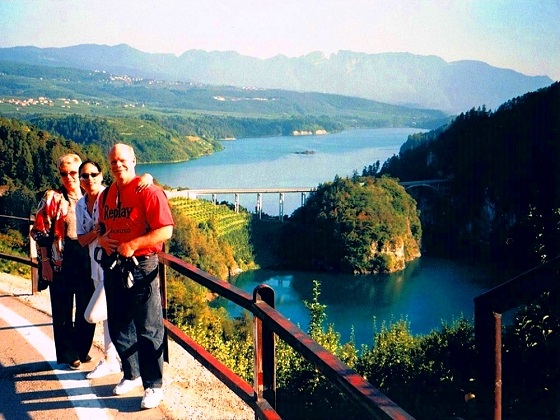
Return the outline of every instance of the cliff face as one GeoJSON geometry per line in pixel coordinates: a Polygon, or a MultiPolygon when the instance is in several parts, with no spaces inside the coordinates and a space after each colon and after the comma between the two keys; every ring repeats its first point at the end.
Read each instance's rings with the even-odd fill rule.
{"type": "Polygon", "coordinates": [[[396,237],[391,240],[384,243],[380,243],[376,241],[372,242],[369,257],[371,261],[378,261],[383,264],[372,264],[372,271],[367,273],[359,272],[355,272],[355,274],[393,273],[403,270],[407,263],[421,256],[420,246],[419,242],[415,240],[410,229],[409,229],[406,235],[396,237]]]}

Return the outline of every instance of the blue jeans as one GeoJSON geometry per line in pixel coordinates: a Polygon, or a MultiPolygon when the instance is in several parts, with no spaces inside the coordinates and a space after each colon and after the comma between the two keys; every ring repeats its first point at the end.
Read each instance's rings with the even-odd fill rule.
{"type": "Polygon", "coordinates": [[[159,288],[158,263],[157,254],[146,257],[139,258],[139,267],[133,268],[134,286],[128,289],[123,284],[122,273],[116,269],[104,269],[104,278],[107,302],[109,333],[121,359],[125,379],[135,379],[141,376],[144,388],[161,388],[163,371],[164,330],[161,299],[159,288]],[[151,282],[145,281],[155,277],[151,282]]]}

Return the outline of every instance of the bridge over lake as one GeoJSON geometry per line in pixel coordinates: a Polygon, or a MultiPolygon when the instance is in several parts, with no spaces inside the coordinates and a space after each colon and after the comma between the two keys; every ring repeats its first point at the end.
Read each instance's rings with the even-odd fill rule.
{"type": "MultiPolygon", "coordinates": [[[[281,221],[284,217],[284,203],[286,194],[301,194],[301,200],[300,205],[304,206],[308,194],[316,190],[316,187],[290,187],[286,188],[230,188],[208,189],[197,189],[175,190],[166,191],[168,198],[180,198],[196,199],[200,196],[211,196],[211,201],[216,205],[218,195],[234,195],[234,208],[237,213],[239,210],[239,199],[241,194],[252,194],[256,195],[256,213],[261,219],[262,215],[262,200],[264,194],[278,194],[278,205],[279,211],[278,216],[281,221]]],[[[444,189],[448,181],[447,179],[433,179],[426,180],[399,182],[406,190],[419,187],[426,187],[441,191],[444,189]]]]}

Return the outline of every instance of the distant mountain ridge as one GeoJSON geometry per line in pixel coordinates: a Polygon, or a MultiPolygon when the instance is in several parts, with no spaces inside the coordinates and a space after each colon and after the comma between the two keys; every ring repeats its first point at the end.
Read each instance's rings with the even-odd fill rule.
{"type": "Polygon", "coordinates": [[[227,52],[190,50],[178,57],[172,54],[146,53],[123,44],[115,46],[85,44],[70,47],[58,48],[20,47],[0,48],[0,60],[5,60],[37,65],[62,66],[149,78],[219,85],[227,85],[328,93],[364,98],[386,103],[443,110],[449,113],[458,113],[484,105],[490,109],[495,109],[507,100],[550,85],[554,82],[548,76],[528,76],[512,70],[494,67],[484,62],[468,60],[448,62],[436,56],[421,56],[408,53],[390,53],[370,54],[347,51],[340,51],[327,57],[322,52],[313,52],[301,57],[292,58],[281,55],[268,59],[261,59],[242,55],[232,51],[227,52]]]}

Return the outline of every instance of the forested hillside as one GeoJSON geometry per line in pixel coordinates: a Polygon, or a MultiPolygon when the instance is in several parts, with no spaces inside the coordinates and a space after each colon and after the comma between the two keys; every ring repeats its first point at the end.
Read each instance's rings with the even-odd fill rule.
{"type": "Polygon", "coordinates": [[[239,271],[255,268],[255,264],[250,236],[251,214],[244,210],[237,212],[226,204],[215,204],[209,201],[198,199],[175,198],[170,200],[175,222],[175,231],[169,245],[169,252],[211,274],[223,279],[227,279],[239,271]]]}
{"type": "Polygon", "coordinates": [[[0,198],[0,214],[10,214],[24,217],[30,214],[31,209],[37,204],[36,197],[40,191],[59,183],[59,177],[56,162],[59,157],[65,153],[71,152],[76,153],[83,158],[87,157],[102,162],[106,160],[99,147],[93,144],[83,146],[50,133],[35,126],[18,120],[0,117],[0,178],[0,185],[6,189],[0,198]]]}
{"type": "Polygon", "coordinates": [[[549,87],[509,100],[492,113],[483,107],[460,114],[444,131],[416,135],[410,138],[398,155],[385,162],[379,173],[398,177],[401,181],[440,178],[449,179],[449,207],[440,213],[440,223],[449,226],[444,247],[456,250],[458,254],[468,253],[530,266],[560,254],[560,173],[557,168],[560,157],[560,82],[549,87]]]}
{"type": "Polygon", "coordinates": [[[301,93],[277,90],[247,89],[225,86],[211,86],[181,82],[147,79],[67,68],[30,65],[0,61],[0,115],[28,122],[51,133],[85,146],[97,145],[105,155],[113,143],[120,142],[131,144],[135,149],[139,163],[148,163],[186,161],[216,152],[224,148],[218,140],[248,137],[279,136],[290,136],[297,132],[337,132],[348,128],[409,126],[432,128],[447,122],[448,117],[440,111],[410,108],[385,104],[364,99],[316,93],[301,93]]]}
{"type": "Polygon", "coordinates": [[[138,161],[142,163],[165,162],[184,161],[210,154],[223,148],[217,141],[203,139],[195,134],[182,133],[162,126],[159,122],[151,118],[121,117],[98,117],[82,116],[74,114],[63,117],[49,117],[41,116],[29,118],[32,123],[45,130],[52,132],[83,145],[98,145],[106,156],[112,144],[121,142],[131,144],[134,148],[138,161]]]}

